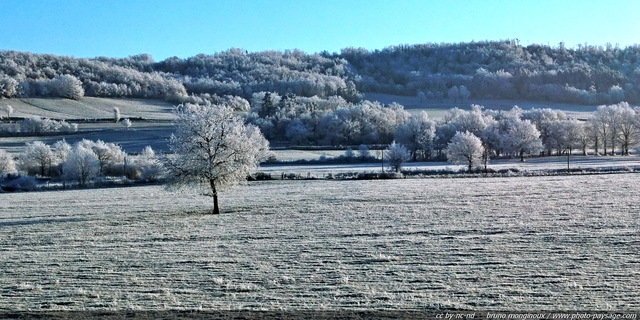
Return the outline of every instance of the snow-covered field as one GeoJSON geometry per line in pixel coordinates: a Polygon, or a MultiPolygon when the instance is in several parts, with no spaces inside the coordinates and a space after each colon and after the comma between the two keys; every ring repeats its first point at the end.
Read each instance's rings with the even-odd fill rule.
{"type": "Polygon", "coordinates": [[[221,196],[223,215],[215,216],[202,214],[211,208],[208,198],[189,193],[169,193],[157,186],[72,191],[0,194],[0,310],[49,309],[314,309],[430,309],[434,308],[548,310],[640,309],[640,218],[640,195],[637,191],[637,173],[594,176],[506,178],[427,179],[360,181],[284,181],[254,182],[221,196]]]}
{"type": "MultiPolygon", "coordinates": [[[[328,174],[351,172],[379,172],[383,170],[390,170],[386,162],[383,167],[382,163],[348,163],[342,164],[287,165],[283,164],[275,165],[263,164],[259,170],[276,176],[281,173],[290,174],[299,174],[303,177],[309,175],[320,178],[324,177],[328,174]]],[[[491,160],[487,167],[495,170],[510,169],[516,169],[522,171],[536,171],[563,170],[567,168],[566,156],[543,157],[527,158],[522,162],[518,159],[505,159],[491,160]]],[[[587,156],[575,155],[570,158],[570,166],[572,170],[600,168],[600,169],[613,168],[630,168],[640,166],[640,156],[587,156]]],[[[445,170],[466,170],[466,164],[454,164],[447,162],[408,162],[403,166],[403,170],[414,171],[421,171],[428,170],[432,171],[445,170]]],[[[282,151],[281,154],[285,155],[290,151],[282,151]]]]}
{"type": "Polygon", "coordinates": [[[29,117],[35,115],[42,117],[57,119],[82,119],[113,118],[113,107],[118,107],[121,113],[122,118],[137,117],[148,119],[165,120],[170,120],[174,118],[171,112],[172,108],[172,104],[163,101],[155,100],[131,99],[119,99],[105,98],[85,97],[79,101],[67,99],[53,98],[35,98],[7,99],[3,100],[2,105],[6,104],[11,105],[14,109],[13,117],[29,117]]]}
{"type": "Polygon", "coordinates": [[[90,124],[91,128],[85,128],[81,126],[80,132],[68,134],[60,134],[41,136],[32,136],[0,137],[0,148],[11,153],[18,154],[24,150],[26,142],[41,141],[49,145],[51,145],[60,140],[65,139],[68,143],[73,144],[84,139],[93,140],[102,140],[108,143],[115,143],[122,147],[122,149],[128,153],[136,153],[141,152],[143,148],[149,145],[155,150],[163,152],[168,150],[168,142],[174,129],[170,123],[136,123],[126,131],[120,124],[108,123],[110,124],[90,124]]]}

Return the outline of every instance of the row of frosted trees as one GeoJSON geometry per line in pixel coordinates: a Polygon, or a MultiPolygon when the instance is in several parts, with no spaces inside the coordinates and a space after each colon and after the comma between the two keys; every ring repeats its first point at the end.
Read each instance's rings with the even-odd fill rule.
{"type": "Polygon", "coordinates": [[[413,160],[437,158],[446,154],[454,137],[462,133],[476,138],[480,141],[483,153],[480,158],[487,160],[492,157],[519,157],[522,161],[526,155],[554,155],[571,154],[578,149],[584,156],[591,152],[597,155],[629,155],[631,149],[635,147],[640,138],[640,109],[630,107],[625,101],[616,105],[600,106],[590,118],[582,121],[570,118],[563,111],[548,109],[537,109],[525,110],[515,107],[511,110],[502,112],[486,109],[479,106],[472,106],[471,110],[452,109],[439,121],[430,119],[425,112],[411,115],[407,122],[398,127],[395,133],[395,141],[406,147],[413,160]]]}
{"type": "Polygon", "coordinates": [[[127,154],[116,144],[83,139],[83,140],[71,145],[64,140],[48,145],[40,141],[28,142],[23,151],[16,158],[0,148],[0,179],[10,175],[15,175],[14,187],[18,189],[29,189],[29,184],[34,185],[34,177],[49,178],[67,185],[76,185],[83,187],[101,178],[116,177],[125,177],[130,180],[152,182],[158,180],[160,173],[160,161],[150,146],[145,147],[141,153],[133,157],[127,154]]]}
{"type": "Polygon", "coordinates": [[[513,156],[562,154],[570,150],[580,149],[585,155],[591,149],[596,154],[628,154],[638,138],[638,109],[630,107],[626,102],[600,106],[589,119],[571,119],[563,111],[552,109],[539,109],[523,110],[516,107],[508,111],[498,111],[472,105],[471,110],[450,109],[441,120],[430,119],[426,112],[410,114],[399,104],[382,105],[376,102],[365,101],[350,103],[339,97],[326,99],[298,97],[293,95],[280,95],[275,92],[261,92],[253,95],[246,117],[248,122],[257,125],[270,141],[285,141],[295,145],[337,145],[390,144],[393,140],[407,147],[413,160],[430,160],[444,157],[443,151],[456,132],[469,132],[481,139],[491,156],[513,156]]]}

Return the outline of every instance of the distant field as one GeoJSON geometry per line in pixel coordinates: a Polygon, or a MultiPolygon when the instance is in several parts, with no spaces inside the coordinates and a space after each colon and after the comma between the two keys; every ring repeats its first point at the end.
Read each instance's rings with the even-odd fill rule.
{"type": "Polygon", "coordinates": [[[211,208],[209,199],[190,192],[168,193],[159,187],[0,194],[0,296],[0,310],[162,310],[166,309],[267,310],[405,309],[420,310],[448,309],[521,310],[640,310],[640,262],[638,258],[640,193],[636,192],[638,174],[560,177],[358,181],[303,181],[255,182],[221,196],[222,216],[202,215],[211,208]]]}
{"type": "Polygon", "coordinates": [[[109,124],[95,124],[88,128],[72,134],[19,137],[0,137],[0,148],[15,154],[21,152],[27,142],[38,141],[42,141],[48,144],[52,144],[60,140],[65,139],[68,143],[72,144],[83,139],[96,140],[102,140],[109,143],[115,143],[121,146],[126,152],[131,153],[141,152],[143,148],[148,145],[157,151],[168,151],[168,142],[173,130],[171,123],[155,124],[134,123],[130,130],[125,130],[121,125],[109,124]]]}
{"type": "Polygon", "coordinates": [[[86,97],[79,101],[55,98],[38,98],[10,99],[0,101],[0,106],[8,104],[15,108],[12,117],[27,117],[35,115],[56,119],[75,120],[113,119],[113,107],[118,107],[122,118],[141,118],[146,120],[142,121],[134,120],[132,127],[127,130],[120,124],[105,122],[99,122],[79,123],[79,132],[71,134],[21,137],[0,137],[0,148],[13,153],[19,153],[27,142],[39,140],[51,144],[65,138],[70,144],[83,139],[99,140],[116,143],[122,146],[124,150],[131,153],[139,152],[148,144],[158,151],[166,151],[168,140],[173,130],[170,120],[174,118],[171,112],[173,106],[167,102],[152,100],[96,98],[86,97]]]}
{"type": "Polygon", "coordinates": [[[164,101],[154,100],[130,99],[117,99],[86,97],[79,101],[67,99],[53,98],[38,98],[8,99],[0,101],[0,106],[8,104],[14,108],[14,112],[12,116],[19,117],[28,117],[34,115],[56,119],[86,119],[113,118],[113,107],[119,107],[122,118],[135,117],[156,120],[168,120],[172,119],[171,110],[173,105],[164,101]]]}

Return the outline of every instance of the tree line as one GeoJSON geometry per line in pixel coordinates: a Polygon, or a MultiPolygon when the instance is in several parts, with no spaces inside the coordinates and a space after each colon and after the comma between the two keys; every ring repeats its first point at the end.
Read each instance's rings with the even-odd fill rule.
{"type": "Polygon", "coordinates": [[[4,150],[0,149],[0,183],[5,178],[9,177],[9,184],[4,186],[13,189],[29,190],[36,187],[35,177],[50,179],[61,183],[65,186],[74,185],[81,187],[85,187],[100,178],[117,177],[124,177],[130,180],[151,182],[156,181],[160,178],[161,172],[160,160],[150,146],[145,147],[139,155],[133,156],[126,154],[118,145],[100,140],[95,141],[83,139],[83,140],[71,145],[63,139],[49,146],[41,141],[29,142],[17,157],[12,156],[4,150]]]}
{"type": "Polygon", "coordinates": [[[525,110],[515,107],[508,111],[497,111],[474,105],[470,110],[450,109],[441,120],[430,120],[425,112],[411,115],[407,121],[396,129],[395,141],[407,147],[412,159],[429,159],[445,156],[450,144],[456,135],[463,133],[478,139],[483,149],[480,158],[484,160],[494,157],[519,157],[522,161],[526,155],[538,155],[542,156],[572,154],[576,149],[585,156],[591,151],[597,155],[629,155],[631,148],[635,147],[640,138],[640,108],[631,108],[627,102],[617,104],[600,106],[589,119],[583,121],[568,117],[564,112],[547,108],[525,110]]]}

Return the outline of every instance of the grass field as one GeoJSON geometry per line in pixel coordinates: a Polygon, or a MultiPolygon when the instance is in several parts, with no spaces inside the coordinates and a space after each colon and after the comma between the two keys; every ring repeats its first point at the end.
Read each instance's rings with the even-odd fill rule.
{"type": "Polygon", "coordinates": [[[222,216],[204,215],[211,207],[208,199],[191,192],[169,193],[157,186],[11,194],[0,194],[0,291],[0,310],[101,309],[117,310],[130,309],[243,309],[264,310],[409,309],[426,310],[440,308],[503,310],[636,310],[640,308],[640,261],[638,257],[640,218],[640,194],[636,192],[638,174],[562,177],[354,181],[297,181],[255,182],[221,195],[222,216]]]}
{"type": "Polygon", "coordinates": [[[157,151],[166,151],[168,140],[173,130],[170,120],[174,117],[171,112],[173,106],[167,102],[152,100],[96,98],[86,97],[79,101],[66,99],[42,98],[8,99],[2,101],[1,105],[8,104],[14,107],[13,117],[28,117],[34,115],[56,119],[77,120],[90,120],[86,123],[79,123],[79,129],[77,133],[68,134],[37,136],[22,136],[14,137],[10,136],[0,137],[0,148],[15,154],[20,152],[24,147],[25,143],[39,140],[51,144],[63,139],[72,144],[82,139],[101,140],[119,144],[126,152],[133,153],[140,152],[145,146],[150,145],[157,151]],[[106,122],[92,122],[93,119],[113,119],[113,107],[118,107],[122,118],[135,118],[131,127],[127,129],[121,124],[106,122]]]}
{"type": "Polygon", "coordinates": [[[165,120],[169,120],[173,118],[171,111],[173,105],[164,101],[154,100],[132,99],[117,99],[105,98],[85,97],[79,101],[67,99],[53,98],[34,98],[12,99],[1,100],[0,105],[11,105],[14,109],[13,117],[27,117],[35,115],[55,119],[75,120],[109,118],[113,118],[113,107],[119,107],[122,118],[128,118],[137,117],[146,119],[165,120]]]}

